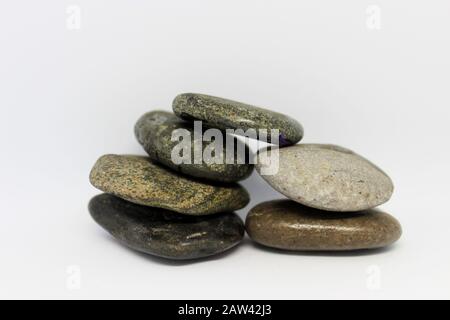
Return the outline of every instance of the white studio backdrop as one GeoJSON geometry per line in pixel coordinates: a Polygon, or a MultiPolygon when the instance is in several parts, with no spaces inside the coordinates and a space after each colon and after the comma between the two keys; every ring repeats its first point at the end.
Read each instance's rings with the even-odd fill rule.
{"type": "MultiPolygon", "coordinates": [[[[449,298],[450,274],[448,192],[450,154],[448,146],[450,111],[450,2],[446,0],[414,1],[401,0],[285,1],[266,0],[228,1],[49,0],[33,1],[16,0],[1,2],[0,21],[1,190],[2,204],[0,230],[2,257],[0,265],[0,298],[153,298],[168,299],[235,298],[262,299],[367,298],[449,298]],[[399,219],[404,229],[403,238],[392,248],[371,253],[331,254],[280,253],[255,247],[247,238],[241,246],[225,255],[196,263],[172,263],[138,254],[119,245],[91,220],[86,207],[90,197],[99,193],[88,182],[89,170],[99,156],[106,153],[144,153],[134,138],[133,125],[142,113],[156,109],[170,110],[172,99],[181,92],[196,92],[220,96],[267,107],[297,118],[305,128],[304,142],[335,143],[354,150],[383,168],[393,179],[396,188],[393,199],[381,207],[399,219]]],[[[251,207],[263,201],[282,197],[255,175],[243,182],[252,194],[252,204],[239,212],[243,219],[251,207]]]]}

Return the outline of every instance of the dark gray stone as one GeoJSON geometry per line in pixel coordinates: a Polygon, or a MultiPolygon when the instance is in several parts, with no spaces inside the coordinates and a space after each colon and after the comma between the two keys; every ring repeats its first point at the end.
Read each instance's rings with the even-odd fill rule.
{"type": "Polygon", "coordinates": [[[235,246],[242,240],[244,233],[243,221],[235,213],[224,213],[203,217],[195,217],[182,215],[163,209],[143,206],[134,204],[108,194],[101,194],[90,200],[89,207],[90,213],[94,220],[115,238],[125,245],[135,250],[160,257],[180,260],[201,258],[221,253],[235,246]]]}
{"type": "Polygon", "coordinates": [[[250,156],[250,152],[248,146],[233,137],[235,146],[233,163],[225,164],[226,154],[225,149],[227,136],[223,133],[222,150],[222,156],[224,160],[222,163],[210,163],[204,160],[198,164],[194,163],[194,141],[202,146],[202,152],[213,143],[202,141],[202,137],[195,138],[193,124],[180,119],[172,113],[164,111],[153,111],[145,114],[138,120],[135,126],[135,134],[139,142],[152,159],[175,170],[194,177],[202,178],[224,182],[234,182],[242,180],[248,177],[252,172],[254,166],[247,163],[250,156]],[[190,132],[191,140],[191,163],[185,163],[177,164],[172,161],[172,152],[179,143],[178,141],[172,141],[172,133],[178,129],[183,129],[190,132]]]}
{"type": "Polygon", "coordinates": [[[241,129],[245,131],[249,129],[253,129],[258,130],[263,129],[267,130],[267,142],[269,142],[283,146],[291,145],[300,141],[303,136],[303,128],[297,121],[285,115],[262,108],[226,99],[201,94],[185,93],[177,96],[173,102],[173,109],[176,115],[187,120],[200,120],[210,127],[224,130],[227,129],[241,129]],[[279,136],[276,141],[271,141],[269,132],[273,129],[279,129],[279,136]]]}

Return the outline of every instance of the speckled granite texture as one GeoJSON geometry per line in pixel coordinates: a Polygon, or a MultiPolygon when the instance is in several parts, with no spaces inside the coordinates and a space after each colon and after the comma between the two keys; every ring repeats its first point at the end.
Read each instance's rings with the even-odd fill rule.
{"type": "MultiPolygon", "coordinates": [[[[391,179],[381,170],[366,159],[347,149],[334,145],[301,144],[279,149],[279,169],[277,174],[262,176],[272,187],[292,200],[311,207],[324,210],[343,212],[364,210],[378,206],[389,200],[393,192],[393,185],[391,179]]],[[[258,161],[256,168],[259,173],[268,164],[264,162],[265,157],[259,157],[263,161],[258,161]]],[[[261,151],[262,156],[266,151],[261,151]]]]}
{"type": "Polygon", "coordinates": [[[187,120],[200,120],[210,127],[221,129],[241,129],[245,130],[252,129],[258,130],[263,129],[267,129],[267,141],[284,146],[295,144],[301,140],[303,136],[303,127],[295,120],[285,115],[262,108],[226,99],[206,95],[190,93],[185,93],[177,96],[173,102],[173,109],[175,114],[180,117],[187,120]],[[279,136],[275,142],[270,139],[270,131],[273,129],[279,129],[279,136]]]}
{"type": "Polygon", "coordinates": [[[147,157],[124,155],[104,155],[96,162],[90,174],[90,180],[93,186],[101,190],[137,204],[163,208],[181,213],[193,215],[204,215],[237,210],[246,206],[249,201],[249,196],[246,190],[238,184],[210,184],[202,182],[180,175],[153,162],[147,157]]]}
{"type": "Polygon", "coordinates": [[[212,163],[204,160],[198,164],[194,163],[194,140],[201,145],[202,154],[209,145],[214,146],[209,142],[204,142],[201,136],[197,138],[194,134],[194,129],[192,124],[182,120],[172,113],[164,111],[153,111],[145,114],[138,120],[135,126],[135,135],[142,146],[152,159],[179,172],[196,177],[225,182],[235,182],[246,178],[252,173],[254,165],[247,163],[250,156],[250,150],[245,144],[234,138],[234,162],[228,164],[225,162],[226,158],[226,136],[224,133],[221,150],[223,161],[220,163],[212,163]],[[190,132],[191,146],[190,163],[185,163],[177,164],[172,161],[172,152],[176,146],[181,142],[172,140],[172,133],[180,128],[190,132]],[[239,153],[238,150],[245,150],[239,153]]]}

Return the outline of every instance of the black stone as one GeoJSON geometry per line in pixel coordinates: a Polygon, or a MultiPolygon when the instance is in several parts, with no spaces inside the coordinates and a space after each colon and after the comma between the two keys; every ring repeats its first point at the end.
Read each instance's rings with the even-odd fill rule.
{"type": "Polygon", "coordinates": [[[234,213],[222,213],[208,216],[200,217],[182,215],[168,210],[134,204],[108,194],[103,194],[93,197],[89,204],[89,211],[94,220],[111,234],[115,238],[127,246],[138,251],[157,256],[176,260],[191,259],[196,259],[218,254],[235,246],[242,240],[244,233],[244,226],[242,220],[234,213]]]}

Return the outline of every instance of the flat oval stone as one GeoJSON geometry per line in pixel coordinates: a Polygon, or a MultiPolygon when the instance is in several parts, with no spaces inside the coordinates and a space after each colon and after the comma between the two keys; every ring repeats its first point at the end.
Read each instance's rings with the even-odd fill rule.
{"type": "Polygon", "coordinates": [[[207,126],[224,130],[227,129],[241,129],[245,131],[252,129],[258,130],[265,129],[267,133],[267,142],[278,144],[284,146],[294,144],[300,141],[303,136],[303,129],[300,123],[293,119],[285,115],[262,108],[226,99],[201,94],[185,93],[177,96],[173,102],[173,109],[176,115],[187,120],[199,120],[204,122],[207,126]],[[272,141],[270,133],[272,129],[279,129],[279,134],[278,141],[272,141]]]}
{"type": "Polygon", "coordinates": [[[243,221],[235,213],[225,213],[204,217],[196,217],[183,215],[163,209],[138,205],[123,200],[108,194],[101,194],[90,200],[89,207],[90,213],[94,220],[115,238],[125,245],[135,250],[156,256],[173,259],[195,259],[214,255],[225,251],[235,246],[242,240],[244,233],[243,221]]]}
{"type": "Polygon", "coordinates": [[[338,215],[304,206],[289,200],[276,200],[262,203],[251,209],[246,220],[246,230],[250,237],[257,243],[270,247],[287,250],[308,251],[338,251],[381,248],[393,244],[401,237],[402,230],[398,221],[389,214],[373,209],[357,213],[345,213],[338,215]]]}
{"type": "Polygon", "coordinates": [[[172,169],[194,177],[209,179],[216,181],[229,182],[234,182],[242,180],[246,178],[252,173],[254,166],[248,162],[250,152],[248,146],[234,137],[230,137],[234,142],[234,153],[233,162],[226,163],[226,134],[223,134],[222,149],[222,163],[215,163],[201,158],[202,162],[198,164],[194,162],[194,144],[197,143],[201,148],[203,154],[208,146],[214,147],[215,142],[204,142],[201,136],[194,135],[194,129],[191,123],[182,120],[172,113],[164,111],[153,111],[145,114],[139,119],[135,126],[135,134],[139,142],[152,159],[172,169]],[[185,130],[190,133],[190,151],[190,163],[185,163],[177,164],[172,161],[172,152],[180,142],[178,141],[172,141],[172,133],[176,130],[185,130]]]}
{"type": "Polygon", "coordinates": [[[104,155],[96,162],[90,174],[90,180],[93,186],[101,190],[137,204],[163,208],[190,215],[204,215],[241,209],[249,203],[249,194],[244,188],[237,184],[210,184],[198,181],[178,174],[153,162],[147,157],[124,155],[104,155]]]}
{"type": "MultiPolygon", "coordinates": [[[[272,187],[292,200],[311,207],[323,210],[344,212],[365,210],[382,204],[389,200],[393,192],[393,185],[391,179],[381,170],[366,159],[347,149],[335,145],[302,144],[279,149],[279,171],[273,175],[261,175],[272,187]]],[[[263,150],[256,166],[258,172],[262,173],[269,168],[268,161],[270,155],[267,150],[263,150]]]]}

